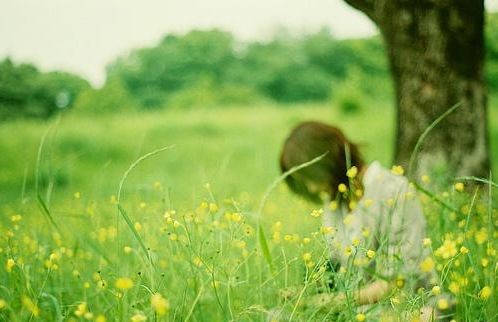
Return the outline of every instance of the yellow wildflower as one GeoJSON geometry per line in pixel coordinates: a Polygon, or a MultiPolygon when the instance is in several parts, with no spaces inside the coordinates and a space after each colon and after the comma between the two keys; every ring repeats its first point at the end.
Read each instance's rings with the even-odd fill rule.
{"type": "Polygon", "coordinates": [[[345,193],[347,191],[347,187],[344,183],[340,183],[338,186],[338,191],[341,193],[345,193]]]}
{"type": "Polygon", "coordinates": [[[312,212],[310,214],[311,216],[316,218],[321,216],[323,213],[323,209],[314,209],[316,210],[312,210],[312,212]]]}
{"type": "Polygon", "coordinates": [[[463,192],[465,187],[464,188],[464,184],[461,182],[457,182],[456,184],[455,182],[454,189],[458,192],[463,192]]]}
{"type": "Polygon", "coordinates": [[[131,318],[131,322],[143,322],[147,320],[147,317],[141,313],[138,313],[134,314],[131,318]]]}
{"type": "Polygon", "coordinates": [[[488,286],[484,286],[479,293],[479,298],[485,300],[489,298],[492,294],[492,289],[488,286]]]}
{"type": "Polygon", "coordinates": [[[393,174],[401,176],[404,174],[404,170],[402,166],[398,165],[393,165],[391,171],[393,174]]]}
{"type": "Polygon", "coordinates": [[[209,206],[209,211],[210,213],[214,213],[218,212],[219,208],[217,204],[215,203],[210,203],[209,206]]]}
{"type": "Polygon", "coordinates": [[[333,227],[327,226],[323,226],[320,228],[320,232],[325,235],[328,234],[329,234],[333,233],[333,227]]]}
{"type": "Polygon", "coordinates": [[[22,216],[18,214],[16,215],[11,216],[11,221],[12,223],[16,223],[22,220],[22,216]]]}
{"type": "Polygon", "coordinates": [[[433,293],[431,294],[437,295],[441,294],[441,290],[440,286],[437,286],[437,285],[433,287],[431,291],[433,293]]]}
{"type": "Polygon", "coordinates": [[[487,234],[486,230],[482,229],[477,232],[476,231],[475,237],[475,241],[476,239],[477,244],[481,245],[485,243],[486,242],[488,238],[488,234],[487,234]]]}
{"type": "Polygon", "coordinates": [[[420,270],[423,272],[430,272],[434,269],[435,265],[435,264],[434,260],[430,257],[426,257],[420,264],[420,270]]]}
{"type": "Polygon", "coordinates": [[[234,222],[240,222],[242,220],[242,216],[241,214],[236,212],[237,213],[233,213],[231,216],[231,220],[234,222]]]}
{"type": "Polygon", "coordinates": [[[292,235],[288,234],[287,234],[285,235],[284,236],[284,240],[289,242],[292,241],[292,235]]]}
{"type": "Polygon", "coordinates": [[[399,276],[397,277],[395,282],[397,287],[399,288],[403,288],[405,284],[405,278],[403,276],[399,276]]]}
{"type": "Polygon", "coordinates": [[[443,310],[447,310],[449,307],[449,303],[447,299],[446,298],[442,298],[438,300],[437,305],[438,309],[443,310]]]}
{"type": "Polygon", "coordinates": [[[96,316],[95,321],[96,322],[106,322],[107,320],[105,316],[100,314],[101,315],[96,316]]]}
{"type": "Polygon", "coordinates": [[[458,294],[460,291],[460,286],[457,282],[453,281],[449,284],[448,289],[454,294],[458,294]]]}
{"type": "Polygon", "coordinates": [[[279,231],[275,231],[272,236],[272,240],[276,242],[279,242],[281,238],[281,233],[279,231]]]}
{"type": "Polygon", "coordinates": [[[246,248],[247,244],[244,240],[239,240],[235,242],[235,246],[238,248],[242,249],[246,248]]]}
{"type": "Polygon", "coordinates": [[[168,311],[170,307],[169,301],[162,296],[161,294],[157,293],[156,293],[151,296],[151,305],[155,312],[159,315],[165,315],[168,311]]]}
{"type": "Polygon", "coordinates": [[[358,173],[358,168],[355,166],[353,166],[349,169],[348,169],[346,173],[347,177],[352,178],[356,177],[356,176],[358,173]]]}
{"type": "Polygon", "coordinates": [[[469,251],[469,249],[464,246],[463,245],[460,249],[460,253],[465,254],[467,254],[469,251]]]}
{"type": "Polygon", "coordinates": [[[4,309],[7,305],[6,301],[4,299],[0,299],[0,310],[4,309]]]}
{"type": "Polygon", "coordinates": [[[349,225],[353,223],[354,221],[354,215],[350,214],[344,217],[343,222],[345,225],[349,225]]]}
{"type": "Polygon", "coordinates": [[[375,257],[376,253],[374,250],[368,250],[366,253],[366,255],[368,258],[373,259],[375,257]]]}
{"type": "Polygon", "coordinates": [[[308,253],[304,253],[302,257],[304,261],[310,261],[312,257],[311,253],[307,252],[308,253]]]}
{"type": "Polygon", "coordinates": [[[77,308],[74,313],[75,315],[79,317],[82,317],[88,312],[87,307],[87,303],[85,302],[81,302],[83,303],[78,304],[77,308]]]}
{"type": "Polygon", "coordinates": [[[200,257],[195,257],[193,260],[193,264],[198,267],[200,267],[204,264],[203,263],[200,257]]]}
{"type": "Polygon", "coordinates": [[[15,261],[11,258],[7,260],[6,265],[6,271],[10,273],[15,265],[16,265],[15,261]]]}
{"type": "Polygon", "coordinates": [[[132,288],[134,284],[132,280],[130,278],[126,277],[121,277],[116,280],[115,285],[118,289],[121,289],[126,290],[132,288]]]}
{"type": "Polygon", "coordinates": [[[23,307],[27,309],[32,315],[36,317],[39,316],[40,312],[40,310],[37,305],[37,304],[32,301],[29,297],[25,296],[23,296],[22,301],[23,307]]]}
{"type": "Polygon", "coordinates": [[[365,314],[361,313],[360,313],[356,315],[356,321],[361,322],[365,321],[366,319],[366,318],[365,314]]]}
{"type": "Polygon", "coordinates": [[[443,259],[447,259],[456,255],[457,253],[456,245],[455,241],[450,240],[446,238],[443,244],[443,245],[438,248],[435,252],[436,256],[442,257],[443,259]]]}

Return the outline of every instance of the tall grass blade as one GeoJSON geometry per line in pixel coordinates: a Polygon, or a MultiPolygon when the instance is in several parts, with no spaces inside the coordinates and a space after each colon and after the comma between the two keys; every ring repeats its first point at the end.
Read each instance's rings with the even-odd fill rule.
{"type": "Polygon", "coordinates": [[[273,265],[273,260],[271,254],[262,224],[260,222],[258,225],[258,240],[263,256],[269,267],[271,272],[274,273],[275,269],[273,265]]]}
{"type": "Polygon", "coordinates": [[[290,175],[319,161],[326,155],[329,153],[325,151],[325,153],[311,160],[296,166],[290,169],[275,179],[272,183],[267,189],[265,193],[259,206],[258,213],[258,240],[264,257],[272,272],[274,272],[274,270],[272,262],[273,262],[266,237],[264,231],[261,221],[263,210],[269,197],[272,192],[278,185],[281,182],[290,175]]]}
{"type": "MultiPolygon", "coordinates": [[[[36,162],[35,169],[35,189],[36,199],[39,206],[43,214],[47,217],[49,221],[56,230],[60,233],[61,231],[55,221],[46,203],[42,197],[39,184],[40,170],[41,158],[46,139],[52,127],[48,127],[45,131],[40,140],[40,143],[38,147],[36,162]]],[[[55,127],[59,124],[60,117],[56,120],[55,127]]]]}
{"type": "Polygon", "coordinates": [[[174,148],[176,146],[174,145],[169,145],[171,146],[167,146],[159,148],[148,153],[140,157],[130,165],[130,166],[125,172],[122,177],[120,181],[118,190],[117,195],[117,201],[119,205],[121,196],[122,188],[126,179],[132,170],[139,164],[143,161],[163,151],[174,148]]]}
{"type": "MultiPolygon", "coordinates": [[[[170,145],[156,149],[140,157],[130,165],[130,166],[124,173],[120,181],[117,194],[117,203],[118,213],[125,221],[128,227],[133,234],[135,238],[139,243],[142,249],[150,261],[151,259],[150,255],[146,246],[143,240],[135,228],[131,220],[124,209],[121,205],[121,195],[124,183],[131,171],[143,161],[163,151],[170,149],[174,147],[174,145],[170,145]]],[[[119,235],[119,219],[116,223],[116,227],[119,235]]]]}
{"type": "Polygon", "coordinates": [[[413,167],[413,165],[418,154],[421,145],[430,131],[438,125],[443,119],[454,111],[463,104],[461,103],[463,102],[458,102],[445,112],[442,114],[437,118],[427,127],[419,138],[414,148],[410,157],[408,169],[408,177],[412,177],[413,167]]]}
{"type": "Polygon", "coordinates": [[[39,206],[42,211],[43,214],[47,217],[49,221],[59,233],[61,232],[60,228],[59,228],[54,219],[50,211],[45,202],[39,193],[38,192],[36,198],[39,206]]]}
{"type": "Polygon", "coordinates": [[[139,242],[140,246],[144,252],[147,256],[149,259],[149,253],[147,248],[143,240],[134,226],[133,223],[122,206],[118,203],[118,208],[119,212],[133,234],[136,240],[139,242]]]}
{"type": "Polygon", "coordinates": [[[464,176],[462,177],[457,177],[456,180],[477,181],[475,182],[478,182],[483,183],[488,185],[491,187],[498,188],[498,184],[488,179],[481,178],[473,176],[464,176]]]}
{"type": "Polygon", "coordinates": [[[424,188],[416,182],[412,182],[415,188],[419,191],[430,197],[431,199],[432,200],[444,208],[452,212],[463,214],[462,212],[444,201],[437,197],[435,194],[424,188]]]}
{"type": "Polygon", "coordinates": [[[184,320],[185,322],[189,321],[199,300],[204,290],[204,288],[205,287],[201,286],[197,295],[193,301],[190,309],[184,320]]]}

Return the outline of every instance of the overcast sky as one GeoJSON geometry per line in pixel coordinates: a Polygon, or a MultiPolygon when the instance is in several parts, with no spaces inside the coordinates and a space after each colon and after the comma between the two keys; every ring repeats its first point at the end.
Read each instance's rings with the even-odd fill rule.
{"type": "MultiPolygon", "coordinates": [[[[105,66],[117,56],[137,47],[154,45],[166,32],[185,32],[192,29],[217,27],[232,32],[241,40],[262,39],[269,36],[277,26],[283,26],[297,32],[312,32],[323,26],[329,26],[335,36],[340,38],[365,36],[375,34],[376,30],[372,23],[360,13],[349,7],[341,0],[128,0],[0,0],[0,60],[9,55],[17,62],[33,62],[43,70],[61,69],[77,73],[88,79],[95,85],[102,84],[105,78],[105,66]]],[[[488,8],[498,9],[498,0],[487,0],[488,8]]]]}

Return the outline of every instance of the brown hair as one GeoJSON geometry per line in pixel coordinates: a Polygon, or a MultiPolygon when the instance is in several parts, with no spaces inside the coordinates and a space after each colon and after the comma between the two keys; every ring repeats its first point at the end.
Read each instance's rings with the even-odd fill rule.
{"type": "Polygon", "coordinates": [[[349,181],[346,174],[348,166],[356,166],[359,170],[364,165],[363,161],[359,153],[357,145],[348,140],[338,128],[319,122],[313,121],[309,121],[298,124],[291,132],[284,144],[280,159],[280,166],[283,173],[290,169],[325,153],[327,153],[321,160],[294,173],[286,178],[286,182],[292,191],[312,201],[317,203],[321,202],[320,193],[316,191],[311,191],[310,187],[310,183],[316,184],[324,188],[323,190],[329,194],[331,199],[336,199],[338,185],[342,183],[349,185],[349,181]],[[349,165],[348,162],[346,152],[349,148],[349,165]]]}

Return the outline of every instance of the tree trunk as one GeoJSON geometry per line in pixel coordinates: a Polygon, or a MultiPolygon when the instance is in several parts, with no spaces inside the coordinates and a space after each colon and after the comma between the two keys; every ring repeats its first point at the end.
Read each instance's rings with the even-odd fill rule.
{"type": "Polygon", "coordinates": [[[437,167],[442,165],[457,175],[472,175],[487,178],[490,168],[487,123],[487,101],[484,80],[484,0],[345,0],[350,4],[367,14],[378,26],[386,43],[391,69],[394,79],[397,110],[397,129],[395,151],[395,163],[407,166],[418,139],[433,121],[457,103],[462,104],[431,130],[420,148],[412,174],[417,176],[426,173],[437,167]]]}

